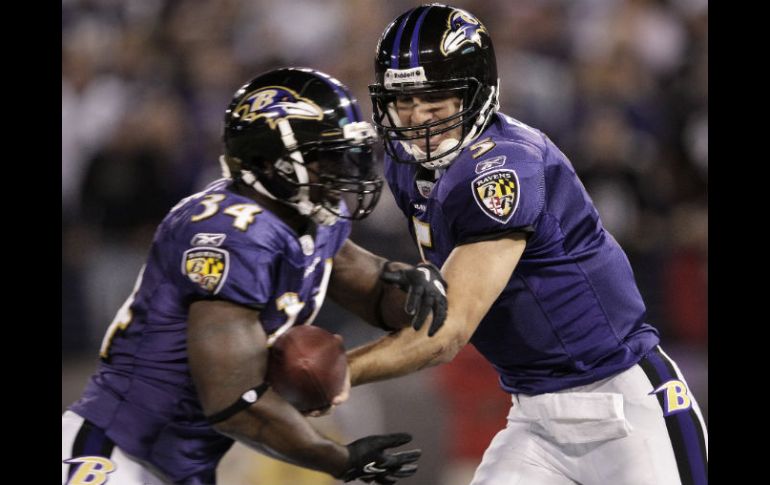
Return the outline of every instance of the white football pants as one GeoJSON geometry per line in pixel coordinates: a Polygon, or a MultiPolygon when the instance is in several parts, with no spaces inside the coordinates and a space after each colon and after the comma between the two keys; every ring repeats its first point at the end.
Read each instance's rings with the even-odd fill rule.
{"type": "Polygon", "coordinates": [[[617,375],[588,385],[536,396],[514,395],[506,427],[495,436],[485,453],[470,485],[672,485],[707,484],[708,468],[707,462],[708,436],[700,410],[676,364],[657,346],[640,363],[617,375]]]}
{"type": "Polygon", "coordinates": [[[66,411],[62,416],[62,485],[168,485],[141,464],[128,456],[108,439],[101,430],[88,425],[82,417],[71,411],[66,411]]]}

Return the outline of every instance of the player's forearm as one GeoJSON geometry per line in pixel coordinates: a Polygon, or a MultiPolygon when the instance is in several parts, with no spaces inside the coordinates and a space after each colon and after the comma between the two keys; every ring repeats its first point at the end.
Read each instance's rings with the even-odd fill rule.
{"type": "Polygon", "coordinates": [[[403,376],[422,369],[451,361],[459,351],[467,342],[467,338],[460,333],[444,330],[434,337],[427,337],[427,324],[418,333],[409,327],[405,329],[354,349],[348,352],[348,359],[351,375],[351,382],[353,386],[381,380],[403,376]]]}
{"type": "Polygon", "coordinates": [[[372,324],[376,320],[375,305],[382,293],[382,285],[378,280],[381,269],[386,260],[365,250],[348,239],[335,257],[333,263],[333,269],[328,290],[328,296],[337,303],[372,324]]]}
{"type": "Polygon", "coordinates": [[[348,457],[347,448],[326,438],[315,430],[302,415],[271,390],[254,405],[217,426],[218,431],[246,445],[280,460],[300,466],[328,473],[333,476],[337,476],[344,471],[348,457]]]}
{"type": "MultiPolygon", "coordinates": [[[[382,290],[378,303],[375,309],[378,320],[377,325],[389,329],[400,329],[410,327],[412,317],[404,311],[407,295],[407,293],[394,285],[385,284],[381,282],[382,290]]],[[[397,262],[389,262],[389,269],[395,270],[411,268],[412,266],[405,263],[397,262]]]]}
{"type": "MultiPolygon", "coordinates": [[[[396,330],[410,326],[412,317],[404,311],[407,294],[396,286],[385,284],[379,280],[379,269],[376,274],[378,279],[376,286],[372,291],[363,294],[352,291],[336,292],[331,295],[333,300],[358,316],[371,325],[388,330],[396,330]]],[[[391,268],[412,267],[405,263],[391,262],[391,268]]],[[[383,259],[380,267],[387,261],[383,259]]]]}
{"type": "MultiPolygon", "coordinates": [[[[334,267],[329,286],[328,294],[331,299],[372,325],[394,329],[402,328],[409,325],[411,317],[403,311],[407,294],[397,287],[384,284],[380,279],[381,271],[387,260],[368,251],[348,240],[334,259],[334,267]]],[[[408,268],[410,264],[391,262],[391,269],[408,268]]]]}
{"type": "Polygon", "coordinates": [[[351,375],[351,384],[355,385],[402,376],[427,367],[450,361],[470,339],[484,316],[507,283],[524,247],[524,241],[505,239],[488,241],[460,246],[451,253],[442,270],[448,284],[447,298],[449,306],[446,321],[437,334],[429,338],[425,330],[428,325],[418,332],[408,328],[348,352],[351,375]],[[482,275],[478,270],[485,262],[491,265],[482,275]]]}

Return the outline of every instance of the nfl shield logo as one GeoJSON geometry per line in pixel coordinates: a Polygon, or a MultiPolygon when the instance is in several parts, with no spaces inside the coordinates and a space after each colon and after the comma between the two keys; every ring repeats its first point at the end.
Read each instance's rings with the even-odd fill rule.
{"type": "Polygon", "coordinates": [[[418,179],[414,181],[418,190],[418,191],[423,198],[428,198],[433,189],[435,183],[430,181],[422,180],[418,179]]]}
{"type": "Polygon", "coordinates": [[[519,196],[519,181],[515,171],[503,169],[494,171],[476,178],[472,183],[472,188],[475,201],[487,216],[504,224],[510,220],[518,206],[519,196]]]}

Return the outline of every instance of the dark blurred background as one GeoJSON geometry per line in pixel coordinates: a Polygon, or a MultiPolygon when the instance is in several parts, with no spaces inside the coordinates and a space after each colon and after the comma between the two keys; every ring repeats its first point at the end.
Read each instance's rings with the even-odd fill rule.
{"type": "MultiPolygon", "coordinates": [[[[131,290],[156,226],[174,203],[218,177],[223,112],[236,88],[260,72],[286,65],[313,67],[329,73],[351,87],[367,117],[372,114],[366,86],[373,80],[373,56],[380,33],[394,17],[421,2],[362,0],[139,0],[62,0],[62,409],[77,397],[97,363],[98,345],[113,316],[131,290]]],[[[708,218],[708,0],[489,0],[453,2],[479,16],[493,38],[501,81],[501,111],[547,133],[570,158],[596,204],[605,225],[627,251],[648,308],[648,320],[661,331],[664,349],[679,363],[708,420],[707,350],[708,218]]],[[[470,347],[455,362],[408,377],[354,389],[351,399],[332,416],[315,421],[319,428],[344,441],[375,431],[410,431],[425,454],[419,474],[401,484],[467,484],[490,438],[504,426],[510,399],[497,388],[495,373],[470,347]]],[[[283,465],[236,446],[220,466],[221,485],[259,483],[296,485],[335,483],[325,476],[283,465]]],[[[355,226],[352,239],[369,249],[394,259],[416,262],[418,252],[388,191],[371,217],[355,226]]],[[[328,302],[316,323],[342,334],[350,347],[381,334],[328,302]]]]}

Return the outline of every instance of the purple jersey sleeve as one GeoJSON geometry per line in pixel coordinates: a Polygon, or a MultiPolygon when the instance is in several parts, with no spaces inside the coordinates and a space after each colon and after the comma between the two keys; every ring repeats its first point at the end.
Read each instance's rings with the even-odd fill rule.
{"type": "Polygon", "coordinates": [[[272,295],[272,283],[275,279],[276,263],[276,254],[268,248],[242,245],[234,241],[221,247],[191,247],[182,253],[182,270],[184,283],[192,293],[192,299],[223,299],[257,309],[262,309],[272,295]]]}
{"type": "MultiPolygon", "coordinates": [[[[174,271],[178,276],[177,284],[189,300],[210,299],[222,299],[261,310],[273,295],[276,277],[286,244],[277,235],[280,229],[267,213],[256,213],[245,231],[234,226],[234,217],[222,210],[204,220],[191,222],[191,215],[200,213],[200,208],[191,203],[189,207],[180,209],[176,221],[171,221],[169,244],[166,248],[171,253],[166,257],[178,268],[174,271]]],[[[240,200],[227,193],[227,198],[218,202],[225,208],[240,200]]]]}
{"type": "Polygon", "coordinates": [[[494,158],[482,159],[471,164],[466,163],[458,167],[458,173],[448,172],[450,183],[443,187],[445,192],[442,196],[442,211],[453,239],[457,245],[492,238],[498,235],[514,231],[533,232],[543,210],[545,193],[543,155],[539,148],[523,143],[498,143],[499,150],[494,158]]]}

